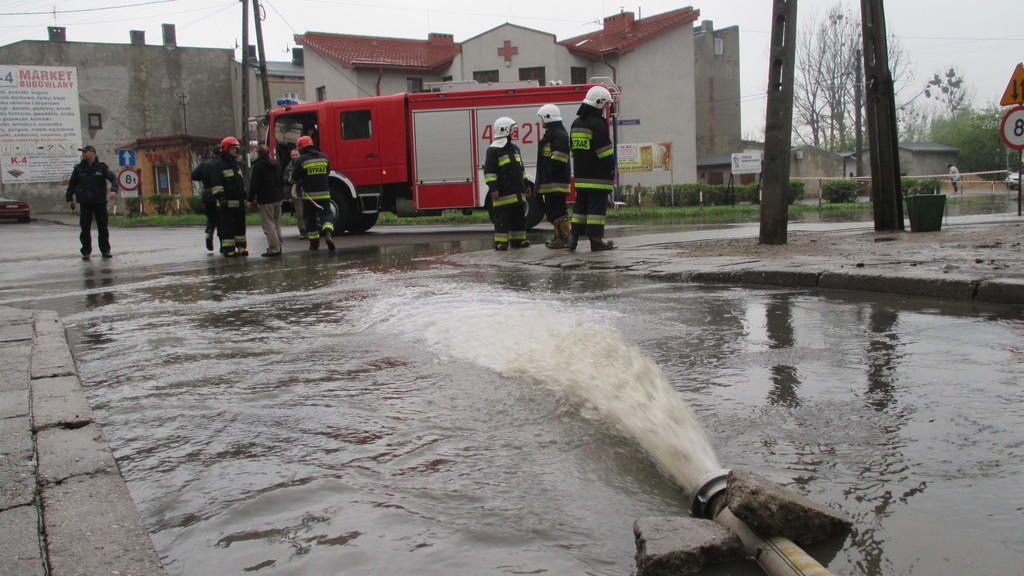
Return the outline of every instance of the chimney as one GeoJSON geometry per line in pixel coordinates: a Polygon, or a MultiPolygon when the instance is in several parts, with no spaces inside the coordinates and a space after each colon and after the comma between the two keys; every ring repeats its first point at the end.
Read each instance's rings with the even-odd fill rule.
{"type": "Polygon", "coordinates": [[[297,66],[304,66],[304,55],[303,48],[297,46],[291,48],[292,56],[292,63],[297,66]]]}
{"type": "Polygon", "coordinates": [[[437,46],[454,45],[453,34],[436,33],[428,33],[428,45],[437,46]]]}
{"type": "Polygon", "coordinates": [[[54,42],[66,42],[66,27],[61,27],[51,26],[47,28],[49,37],[49,41],[54,42]]]}
{"type": "Polygon", "coordinates": [[[175,24],[162,23],[163,45],[167,47],[176,47],[176,39],[175,24]]]}
{"type": "Polygon", "coordinates": [[[604,18],[603,23],[603,28],[605,33],[616,34],[628,34],[632,32],[633,25],[635,21],[635,16],[633,12],[622,12],[619,14],[604,18]]]}
{"type": "Polygon", "coordinates": [[[145,46],[145,31],[139,30],[130,30],[130,41],[131,45],[140,46],[145,46]]]}

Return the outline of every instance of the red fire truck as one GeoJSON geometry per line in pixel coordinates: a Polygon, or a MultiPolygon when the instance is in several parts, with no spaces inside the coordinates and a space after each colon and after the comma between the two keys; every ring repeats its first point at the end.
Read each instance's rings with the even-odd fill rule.
{"type": "MultiPolygon", "coordinates": [[[[536,111],[542,104],[553,103],[560,107],[567,130],[590,85],[469,89],[336,100],[280,107],[269,112],[268,144],[273,155],[287,163],[289,151],[301,135],[310,135],[319,149],[330,158],[332,194],[340,226],[353,233],[365,232],[375,224],[381,209],[404,216],[434,214],[447,209],[489,209],[490,201],[482,171],[486,150],[492,140],[492,124],[500,116],[512,117],[519,124],[513,138],[520,146],[529,178],[533,182],[538,142],[544,133],[536,111]]],[[[534,227],[544,215],[541,196],[534,194],[527,208],[528,227],[534,227]]]]}

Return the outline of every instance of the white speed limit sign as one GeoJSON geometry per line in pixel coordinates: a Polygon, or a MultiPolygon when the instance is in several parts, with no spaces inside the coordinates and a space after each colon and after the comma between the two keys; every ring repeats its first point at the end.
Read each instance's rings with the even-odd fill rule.
{"type": "Polygon", "coordinates": [[[118,183],[123,197],[136,197],[138,192],[139,184],[139,178],[137,173],[134,169],[124,168],[118,174],[118,183]]]}
{"type": "Polygon", "coordinates": [[[1024,106],[1018,106],[1009,110],[1002,118],[1000,133],[1005,143],[1011,148],[1019,150],[1024,150],[1024,106]]]}

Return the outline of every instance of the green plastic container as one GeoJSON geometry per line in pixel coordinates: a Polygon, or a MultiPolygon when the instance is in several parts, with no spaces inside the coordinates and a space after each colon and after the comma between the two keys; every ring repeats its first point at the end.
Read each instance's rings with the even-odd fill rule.
{"type": "Polygon", "coordinates": [[[946,200],[946,194],[920,194],[906,196],[905,199],[912,232],[919,232],[940,231],[946,200]]]}

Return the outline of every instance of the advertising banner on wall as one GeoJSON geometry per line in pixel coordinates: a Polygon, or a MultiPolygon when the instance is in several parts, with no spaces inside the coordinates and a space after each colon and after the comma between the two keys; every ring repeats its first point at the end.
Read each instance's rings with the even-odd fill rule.
{"type": "Polygon", "coordinates": [[[659,142],[657,143],[622,144],[617,145],[617,155],[618,169],[620,173],[667,171],[671,170],[671,142],[659,142]]]}
{"type": "Polygon", "coordinates": [[[4,184],[59,182],[67,179],[81,156],[77,150],[81,145],[81,128],[79,106],[77,69],[72,67],[20,66],[0,65],[0,181],[4,184]]]}

